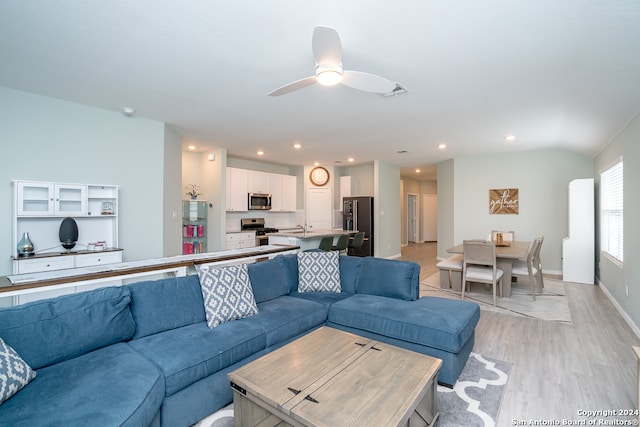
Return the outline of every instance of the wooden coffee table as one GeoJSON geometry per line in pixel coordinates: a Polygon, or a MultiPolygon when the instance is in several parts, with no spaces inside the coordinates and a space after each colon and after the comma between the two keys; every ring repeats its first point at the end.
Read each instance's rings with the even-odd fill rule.
{"type": "Polygon", "coordinates": [[[437,375],[442,364],[442,360],[328,327],[322,327],[248,364],[229,374],[234,396],[234,426],[355,426],[433,426],[438,418],[436,395],[437,375]]]}

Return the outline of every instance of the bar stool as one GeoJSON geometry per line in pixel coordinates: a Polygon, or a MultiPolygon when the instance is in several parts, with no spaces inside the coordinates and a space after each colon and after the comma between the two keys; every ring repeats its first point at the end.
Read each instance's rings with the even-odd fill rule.
{"type": "Polygon", "coordinates": [[[327,251],[331,251],[333,247],[333,238],[334,237],[330,236],[329,237],[325,237],[321,239],[319,246],[319,249],[322,250],[327,251]]]}
{"type": "Polygon", "coordinates": [[[349,234],[342,234],[338,239],[337,243],[330,249],[341,252],[346,251],[349,241],[349,234]]]}
{"type": "Polygon", "coordinates": [[[353,239],[349,241],[347,252],[348,255],[355,255],[357,250],[359,255],[362,255],[362,247],[364,240],[365,233],[363,232],[360,232],[356,233],[353,239]]]}

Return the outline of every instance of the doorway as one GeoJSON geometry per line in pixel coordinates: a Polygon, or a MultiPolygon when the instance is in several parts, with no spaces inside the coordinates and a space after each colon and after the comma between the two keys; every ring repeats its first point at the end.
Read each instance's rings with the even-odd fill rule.
{"type": "Polygon", "coordinates": [[[332,214],[331,189],[327,188],[308,188],[307,193],[307,220],[306,218],[307,224],[312,230],[332,230],[332,214]]]}
{"type": "Polygon", "coordinates": [[[423,218],[422,222],[423,226],[423,242],[432,242],[437,241],[437,221],[438,203],[437,194],[425,194],[423,197],[423,218]]]}
{"type": "Polygon", "coordinates": [[[420,241],[419,236],[420,235],[419,230],[418,211],[419,213],[419,203],[418,194],[408,193],[407,204],[407,239],[408,243],[416,243],[420,241]]]}

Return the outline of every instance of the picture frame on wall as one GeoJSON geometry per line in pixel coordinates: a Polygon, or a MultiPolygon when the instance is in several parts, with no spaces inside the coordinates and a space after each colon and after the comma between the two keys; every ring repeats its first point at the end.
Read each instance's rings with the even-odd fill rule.
{"type": "Polygon", "coordinates": [[[505,188],[503,189],[489,189],[489,214],[493,215],[500,214],[519,214],[519,188],[505,188]]]}

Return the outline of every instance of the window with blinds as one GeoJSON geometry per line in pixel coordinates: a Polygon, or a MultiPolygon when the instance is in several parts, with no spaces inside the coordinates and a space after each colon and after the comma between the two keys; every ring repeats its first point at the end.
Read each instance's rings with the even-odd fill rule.
{"type": "Polygon", "coordinates": [[[601,245],[600,249],[619,261],[623,263],[623,164],[622,159],[611,167],[601,172],[600,195],[600,211],[601,234],[600,239],[601,245]]]}

